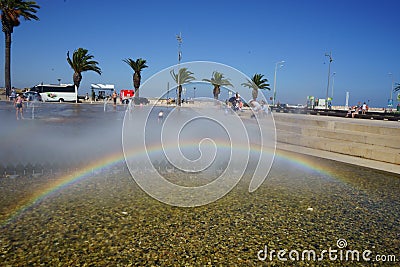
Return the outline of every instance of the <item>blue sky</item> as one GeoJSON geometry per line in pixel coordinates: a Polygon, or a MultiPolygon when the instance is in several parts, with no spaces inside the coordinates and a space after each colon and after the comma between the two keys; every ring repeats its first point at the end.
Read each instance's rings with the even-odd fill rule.
{"type": "MultiPolygon", "coordinates": [[[[303,103],[308,95],[324,98],[326,93],[328,70],[328,58],[325,53],[331,51],[334,60],[331,65],[331,73],[336,72],[334,80],[334,104],[344,105],[346,91],[350,92],[350,104],[370,100],[370,106],[385,106],[390,95],[392,77],[387,74],[392,73],[394,82],[400,82],[400,36],[398,32],[398,19],[400,1],[392,0],[337,0],[333,1],[311,0],[208,1],[140,1],[116,0],[112,1],[92,0],[38,0],[40,21],[23,21],[20,26],[14,29],[12,48],[12,85],[19,88],[30,87],[39,83],[56,83],[59,77],[63,83],[72,83],[72,71],[66,61],[66,52],[82,47],[88,49],[98,62],[103,72],[101,76],[95,73],[84,73],[80,89],[81,93],[89,91],[91,83],[114,83],[117,89],[132,88],[132,70],[121,59],[142,57],[148,61],[149,67],[142,72],[143,81],[165,68],[177,63],[177,43],[175,35],[181,31],[183,36],[182,53],[184,62],[200,60],[219,62],[233,67],[250,76],[257,72],[267,76],[272,88],[276,61],[285,60],[285,66],[277,71],[277,98],[280,102],[303,103]]],[[[0,56],[0,61],[4,69],[4,52],[0,56]]],[[[0,86],[4,86],[4,76],[0,75],[0,86]]],[[[4,37],[0,49],[4,51],[4,37]]],[[[265,95],[272,95],[272,90],[265,95]]]]}

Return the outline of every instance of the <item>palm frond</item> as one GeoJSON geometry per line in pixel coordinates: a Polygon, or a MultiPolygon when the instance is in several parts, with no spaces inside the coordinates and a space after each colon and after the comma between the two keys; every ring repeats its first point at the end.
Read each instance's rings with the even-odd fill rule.
{"type": "Polygon", "coordinates": [[[247,79],[247,82],[241,84],[242,86],[247,87],[251,89],[258,89],[257,85],[251,80],[247,79]]]}
{"type": "Polygon", "coordinates": [[[180,68],[177,74],[174,70],[172,70],[170,72],[171,76],[173,79],[178,85],[178,91],[177,102],[178,106],[181,106],[181,99],[182,89],[182,85],[190,82],[196,79],[195,78],[193,75],[194,73],[190,71],[186,68],[180,68]]]}
{"type": "Polygon", "coordinates": [[[135,90],[136,96],[139,96],[139,92],[141,81],[141,72],[143,69],[148,67],[146,64],[146,60],[139,58],[135,60],[134,60],[130,58],[123,59],[123,61],[129,65],[134,72],[133,77],[133,83],[135,90]]]}
{"type": "Polygon", "coordinates": [[[224,74],[216,71],[215,70],[212,74],[212,78],[210,79],[204,79],[202,80],[210,83],[215,86],[229,86],[234,87],[228,78],[224,78],[224,74]]]}
{"type": "Polygon", "coordinates": [[[146,60],[139,58],[135,60],[131,59],[132,58],[123,59],[123,61],[129,65],[135,73],[136,72],[141,72],[141,70],[148,67],[146,64],[146,60]]]}
{"type": "Polygon", "coordinates": [[[393,91],[395,92],[400,91],[400,83],[396,83],[396,85],[393,91]]]}
{"type": "Polygon", "coordinates": [[[248,87],[252,89],[265,89],[270,90],[268,81],[266,78],[262,78],[265,76],[262,74],[255,73],[251,79],[246,81],[248,82],[242,83],[242,86],[248,87]]]}
{"type": "Polygon", "coordinates": [[[40,20],[35,14],[40,7],[35,1],[10,0],[0,0],[0,4],[2,27],[3,32],[13,33],[13,28],[20,25],[20,17],[22,17],[26,20],[40,20]]]}
{"type": "Polygon", "coordinates": [[[72,56],[72,61],[69,55],[69,50],[67,53],[67,61],[68,63],[75,72],[79,72],[79,73],[87,71],[93,71],[101,75],[102,71],[101,71],[100,67],[96,66],[99,64],[97,61],[93,60],[94,56],[90,54],[88,54],[88,50],[83,48],[77,48],[79,49],[75,50],[72,56]]]}
{"type": "Polygon", "coordinates": [[[193,75],[194,73],[190,71],[186,68],[182,68],[180,69],[179,69],[178,73],[174,73],[176,72],[173,70],[170,71],[170,73],[175,82],[180,85],[183,84],[188,83],[196,79],[195,78],[193,75]]]}
{"type": "Polygon", "coordinates": [[[93,71],[101,75],[102,72],[100,68],[97,61],[93,60],[93,55],[89,54],[88,55],[88,50],[83,48],[77,48],[79,49],[75,50],[71,58],[68,50],[67,53],[67,61],[70,66],[74,71],[73,80],[77,88],[79,88],[79,87],[82,77],[81,73],[84,72],[89,71],[93,71]]]}
{"type": "Polygon", "coordinates": [[[242,86],[249,87],[251,90],[252,88],[252,96],[254,100],[256,100],[258,95],[258,90],[261,89],[265,89],[270,90],[269,86],[268,81],[266,78],[262,78],[264,77],[264,75],[256,73],[257,74],[254,74],[250,81],[248,78],[247,81],[248,82],[242,83],[242,86]]]}

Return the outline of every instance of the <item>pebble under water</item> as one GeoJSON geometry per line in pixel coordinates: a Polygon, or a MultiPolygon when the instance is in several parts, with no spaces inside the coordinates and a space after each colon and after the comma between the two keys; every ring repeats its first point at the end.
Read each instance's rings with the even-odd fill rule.
{"type": "MultiPolygon", "coordinates": [[[[301,252],[305,250],[314,250],[318,253],[329,248],[337,249],[337,240],[345,238],[347,245],[343,250],[373,251],[370,257],[377,255],[395,255],[398,259],[400,234],[400,199],[399,195],[400,177],[393,174],[281,151],[285,157],[277,157],[269,176],[260,188],[253,193],[248,193],[248,179],[243,179],[228,195],[211,204],[194,208],[182,208],[166,205],[151,198],[136,185],[126,168],[121,164],[91,174],[86,178],[51,194],[13,217],[9,217],[23,199],[62,174],[10,177],[0,178],[0,219],[3,223],[0,232],[0,260],[3,266],[135,266],[257,266],[264,265],[271,266],[283,264],[278,258],[276,253],[262,261],[258,256],[267,244],[268,250],[295,250],[301,252]],[[331,171],[331,175],[290,163],[286,158],[303,157],[331,171]]],[[[378,265],[383,264],[378,262],[329,260],[327,253],[322,262],[309,260],[289,261],[290,265],[304,266],[322,264],[326,266],[363,266],[370,263],[378,265]]]]}

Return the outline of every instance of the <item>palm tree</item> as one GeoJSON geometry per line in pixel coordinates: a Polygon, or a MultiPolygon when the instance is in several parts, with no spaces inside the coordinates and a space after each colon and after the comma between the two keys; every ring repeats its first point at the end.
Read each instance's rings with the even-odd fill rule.
{"type": "Polygon", "coordinates": [[[171,70],[170,73],[175,82],[178,84],[178,97],[177,102],[179,106],[181,105],[181,101],[182,85],[190,82],[196,79],[195,78],[193,75],[194,73],[190,71],[186,68],[182,68],[178,71],[177,75],[174,70],[171,70]]]}
{"type": "Polygon", "coordinates": [[[88,55],[88,50],[83,48],[79,48],[73,52],[72,61],[69,55],[69,50],[67,53],[67,61],[71,67],[74,71],[73,77],[73,81],[75,86],[76,99],[76,103],[78,101],[77,94],[78,89],[80,85],[80,83],[82,79],[82,74],[80,73],[87,71],[93,71],[101,75],[101,69],[97,66],[98,62],[93,60],[93,55],[89,54],[88,55]]]}
{"type": "Polygon", "coordinates": [[[214,99],[218,99],[218,97],[220,93],[220,87],[223,86],[233,86],[228,78],[224,78],[224,74],[220,73],[221,72],[214,71],[212,74],[212,78],[210,79],[203,79],[203,81],[206,81],[212,84],[214,87],[213,91],[214,99]]]}
{"type": "Polygon", "coordinates": [[[131,67],[134,72],[133,77],[133,83],[135,90],[135,97],[139,97],[139,90],[141,82],[141,72],[143,69],[148,67],[146,64],[146,60],[145,60],[141,58],[136,59],[136,61],[133,60],[129,58],[122,60],[125,62],[131,67]]]}
{"type": "Polygon", "coordinates": [[[2,25],[2,30],[5,34],[5,78],[6,96],[10,96],[11,84],[11,73],[10,69],[11,55],[11,37],[14,27],[20,26],[20,17],[22,17],[26,20],[40,20],[35,14],[40,7],[36,3],[35,1],[28,1],[26,2],[22,0],[0,0],[1,19],[2,25]]]}
{"type": "Polygon", "coordinates": [[[400,83],[396,83],[396,86],[393,91],[395,92],[400,91],[400,83]]]}
{"type": "Polygon", "coordinates": [[[245,83],[242,83],[242,86],[248,87],[253,90],[252,93],[253,100],[256,100],[258,96],[258,89],[261,89],[266,90],[264,89],[270,90],[269,86],[268,81],[266,78],[262,78],[264,77],[264,75],[256,73],[252,78],[245,83]]]}

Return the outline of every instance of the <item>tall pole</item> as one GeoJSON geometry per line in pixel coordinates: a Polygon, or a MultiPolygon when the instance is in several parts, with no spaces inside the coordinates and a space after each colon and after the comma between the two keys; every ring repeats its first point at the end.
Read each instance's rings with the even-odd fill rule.
{"type": "Polygon", "coordinates": [[[182,57],[181,49],[181,45],[183,41],[182,39],[182,35],[180,32],[179,35],[177,33],[176,38],[178,42],[178,63],[179,65],[182,57]]]}
{"type": "Polygon", "coordinates": [[[346,109],[348,109],[349,97],[349,92],[346,92],[345,108],[346,109]]]}
{"type": "Polygon", "coordinates": [[[276,94],[276,75],[278,67],[282,67],[285,61],[279,61],[281,62],[276,62],[275,70],[274,75],[274,79],[273,94],[273,101],[272,105],[275,106],[276,94]]]}
{"type": "Polygon", "coordinates": [[[167,82],[167,104],[168,106],[169,98],[169,82],[167,82]]]}
{"type": "Polygon", "coordinates": [[[332,57],[332,53],[330,51],[329,54],[327,53],[324,55],[329,57],[328,74],[328,79],[326,93],[325,105],[325,109],[329,108],[328,107],[328,95],[329,91],[330,77],[330,70],[331,62],[333,61],[332,57]]]}
{"type": "MultiPolygon", "coordinates": [[[[176,38],[178,42],[178,80],[178,97],[177,102],[179,102],[182,100],[179,97],[179,96],[181,92],[179,91],[180,83],[180,63],[182,56],[181,48],[182,40],[182,35],[180,32],[179,35],[177,33],[176,38]]],[[[179,106],[180,106],[181,103],[175,103],[179,106]]]]}
{"type": "Polygon", "coordinates": [[[390,106],[393,106],[393,98],[394,82],[393,75],[390,71],[388,74],[390,77],[391,75],[391,84],[390,99],[390,103],[387,104],[390,104],[390,106]]]}
{"type": "Polygon", "coordinates": [[[336,72],[333,72],[332,77],[332,89],[331,98],[333,102],[334,90],[334,77],[336,74],[336,72]]]}

